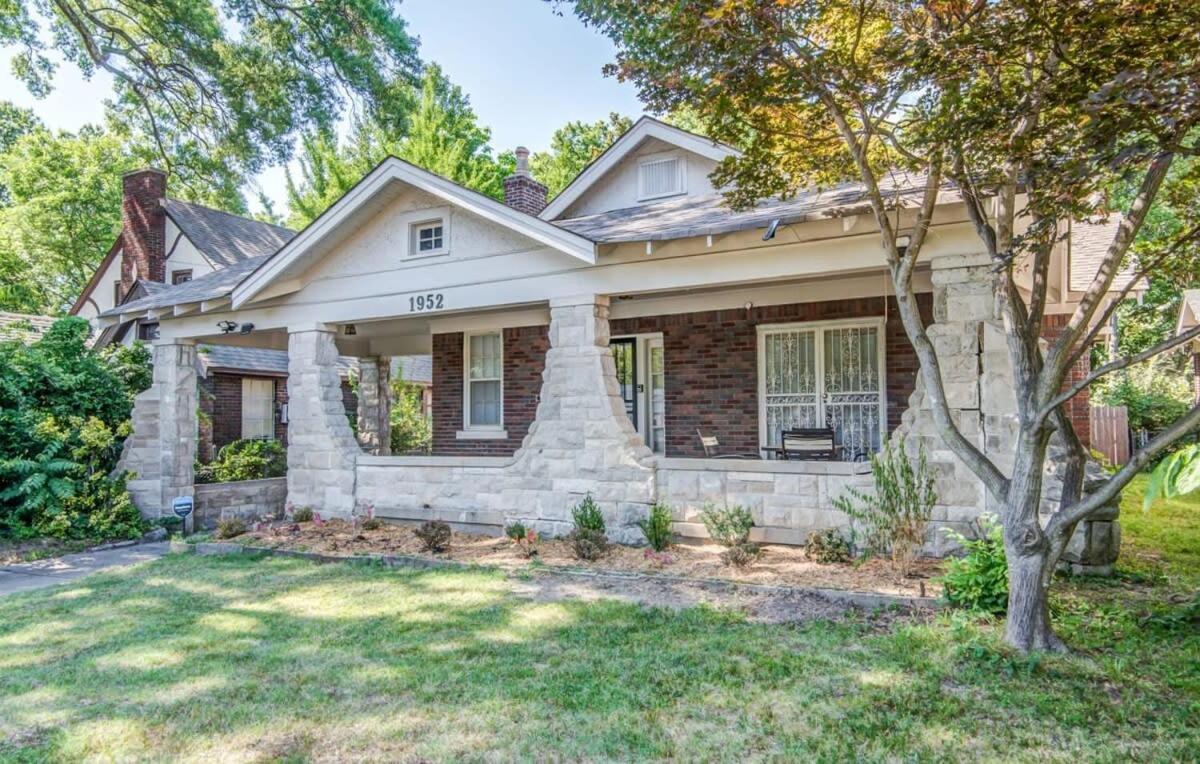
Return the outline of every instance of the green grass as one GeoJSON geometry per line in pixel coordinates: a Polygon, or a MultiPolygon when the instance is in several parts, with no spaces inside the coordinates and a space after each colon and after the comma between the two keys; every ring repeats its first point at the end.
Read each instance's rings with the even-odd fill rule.
{"type": "MultiPolygon", "coordinates": [[[[710,608],[673,612],[610,602],[532,603],[515,597],[504,577],[483,571],[400,572],[364,565],[314,565],[299,559],[179,556],[0,601],[0,760],[605,760],[996,760],[1114,761],[1195,759],[1200,746],[1200,633],[1166,597],[1179,588],[1176,578],[1131,573],[1106,582],[1072,579],[1055,596],[1055,619],[1076,655],[1019,657],[1000,647],[998,624],[950,613],[886,626],[871,618],[793,626],[762,626],[710,608]]],[[[1145,549],[1160,531],[1151,513],[1148,528],[1126,531],[1126,544],[1145,549]]],[[[1164,551],[1160,567],[1183,564],[1164,551]]],[[[1169,523],[1193,529],[1182,517],[1169,523]]]]}
{"type": "Polygon", "coordinates": [[[1159,500],[1147,511],[1142,510],[1142,498],[1148,477],[1143,475],[1135,479],[1123,497],[1120,521],[1123,533],[1122,564],[1134,569],[1178,576],[1192,582],[1193,586],[1200,586],[1200,492],[1169,500],[1159,500]]]}

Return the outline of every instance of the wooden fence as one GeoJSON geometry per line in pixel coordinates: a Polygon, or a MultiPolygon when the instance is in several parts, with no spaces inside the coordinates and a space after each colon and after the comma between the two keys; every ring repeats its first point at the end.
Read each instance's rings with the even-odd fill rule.
{"type": "Polygon", "coordinates": [[[1102,453],[1109,462],[1116,465],[1124,465],[1130,458],[1130,439],[1127,409],[1123,406],[1112,407],[1106,406],[1091,406],[1090,411],[1091,447],[1102,453]]]}

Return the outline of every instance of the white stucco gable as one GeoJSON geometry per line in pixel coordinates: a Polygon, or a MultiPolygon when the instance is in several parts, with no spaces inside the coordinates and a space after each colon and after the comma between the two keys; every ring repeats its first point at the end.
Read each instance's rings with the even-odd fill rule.
{"type": "Polygon", "coordinates": [[[234,308],[255,300],[296,292],[313,281],[317,263],[331,255],[329,266],[322,262],[322,275],[361,275],[419,267],[433,267],[463,259],[544,249],[590,265],[596,262],[595,244],[586,238],[519,211],[395,157],[388,158],[235,288],[232,295],[234,308]],[[440,222],[442,230],[428,232],[437,246],[423,251],[416,240],[422,227],[440,222]]]}

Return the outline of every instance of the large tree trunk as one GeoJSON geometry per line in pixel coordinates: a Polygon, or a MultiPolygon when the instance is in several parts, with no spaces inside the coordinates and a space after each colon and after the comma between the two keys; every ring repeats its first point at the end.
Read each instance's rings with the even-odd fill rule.
{"type": "Polygon", "coordinates": [[[1005,642],[1020,651],[1045,650],[1066,653],[1067,647],[1052,629],[1048,604],[1049,583],[1053,570],[1049,545],[1044,541],[1034,549],[1015,549],[1008,543],[1006,534],[1006,553],[1009,565],[1009,583],[1008,610],[1005,631],[1005,642]]]}

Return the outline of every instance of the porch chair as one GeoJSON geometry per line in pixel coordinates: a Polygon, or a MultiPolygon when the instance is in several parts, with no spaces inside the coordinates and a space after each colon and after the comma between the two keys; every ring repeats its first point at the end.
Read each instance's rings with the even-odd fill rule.
{"type": "Polygon", "coordinates": [[[839,447],[835,445],[834,440],[835,435],[833,428],[796,428],[783,431],[781,455],[784,460],[808,460],[831,461],[838,459],[839,447]]]}
{"type": "Polygon", "coordinates": [[[706,458],[721,459],[759,459],[760,457],[756,454],[724,454],[720,453],[721,448],[718,440],[716,436],[704,436],[701,431],[697,429],[697,435],[699,438],[706,458]]]}

